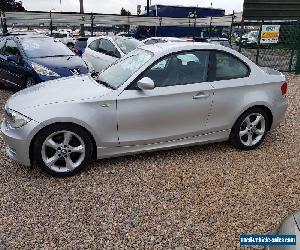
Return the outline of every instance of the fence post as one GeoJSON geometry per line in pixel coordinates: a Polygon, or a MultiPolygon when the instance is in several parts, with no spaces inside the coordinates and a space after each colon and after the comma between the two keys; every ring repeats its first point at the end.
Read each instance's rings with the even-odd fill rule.
{"type": "MultiPolygon", "coordinates": [[[[296,44],[297,48],[296,46],[297,55],[297,59],[295,69],[295,74],[300,74],[300,45],[297,43],[296,42],[297,46],[296,44]]],[[[300,36],[300,28],[299,24],[300,24],[299,20],[297,20],[297,31],[298,29],[297,35],[298,39],[300,36]]]]}
{"type": "MultiPolygon", "coordinates": [[[[0,11],[0,15],[1,25],[2,32],[4,29],[4,27],[2,17],[2,11],[0,11]]],[[[4,33],[4,32],[3,31],[3,33],[4,33]]]]}
{"type": "Polygon", "coordinates": [[[242,17],[241,23],[241,27],[239,37],[239,47],[238,52],[241,52],[242,38],[244,31],[244,17],[242,17]]]}
{"type": "Polygon", "coordinates": [[[258,45],[256,56],[256,63],[258,66],[259,55],[260,51],[261,39],[262,27],[264,23],[264,19],[263,19],[261,24],[260,27],[258,36],[258,40],[257,43],[258,41],[257,47],[258,45]]]}
{"type": "Polygon", "coordinates": [[[6,18],[4,10],[2,13],[1,23],[3,31],[3,34],[7,34],[8,32],[6,21],[6,18]]]}
{"type": "Polygon", "coordinates": [[[194,15],[194,30],[193,39],[195,39],[196,35],[196,25],[197,17],[195,13],[194,15]]]}
{"type": "Polygon", "coordinates": [[[210,21],[209,30],[209,38],[211,38],[212,26],[212,17],[210,17],[210,21]]]}
{"type": "MultiPolygon", "coordinates": [[[[293,41],[291,48],[292,52],[291,50],[291,54],[290,58],[288,71],[291,72],[292,70],[293,59],[295,54],[295,49],[297,49],[297,44],[298,40],[297,35],[296,33],[296,41],[293,41]]],[[[298,19],[295,25],[296,31],[299,30],[299,21],[298,19]]]]}
{"type": "Polygon", "coordinates": [[[232,45],[232,34],[234,21],[235,15],[235,13],[233,9],[232,18],[232,24],[231,22],[229,37],[228,37],[230,45],[232,45]]]}
{"type": "Polygon", "coordinates": [[[94,34],[94,23],[95,15],[94,17],[93,13],[91,13],[91,35],[93,38],[94,34]]]}
{"type": "Polygon", "coordinates": [[[52,16],[52,12],[50,9],[50,34],[52,37],[53,33],[53,25],[52,16]]]}
{"type": "Polygon", "coordinates": [[[159,17],[159,33],[158,31],[159,35],[160,37],[161,31],[162,21],[162,17],[159,17]]]}
{"type": "Polygon", "coordinates": [[[127,34],[129,34],[130,30],[130,16],[127,17],[128,22],[127,29],[127,34]]]}

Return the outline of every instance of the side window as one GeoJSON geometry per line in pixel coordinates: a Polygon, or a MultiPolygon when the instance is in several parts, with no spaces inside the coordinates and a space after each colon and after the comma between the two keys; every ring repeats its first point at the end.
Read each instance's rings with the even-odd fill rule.
{"type": "Polygon", "coordinates": [[[148,40],[144,43],[147,45],[149,45],[157,43],[157,40],[155,39],[152,39],[148,40]]]}
{"type": "Polygon", "coordinates": [[[0,39],[0,55],[3,55],[4,51],[4,47],[5,45],[6,39],[0,39]]]}
{"type": "Polygon", "coordinates": [[[209,56],[210,52],[208,51],[193,51],[191,52],[187,52],[170,55],[160,60],[152,67],[145,72],[142,77],[148,77],[152,79],[155,83],[156,87],[163,87],[179,85],[184,85],[203,82],[207,80],[209,56]]]}
{"type": "Polygon", "coordinates": [[[15,56],[20,57],[21,55],[16,43],[12,40],[8,39],[10,40],[7,40],[4,53],[5,56],[13,56],[11,55],[15,56]]]}
{"type": "Polygon", "coordinates": [[[112,55],[110,54],[113,53],[116,51],[116,48],[113,43],[106,39],[101,39],[99,43],[99,47],[98,51],[101,53],[112,55]]]}
{"type": "Polygon", "coordinates": [[[216,52],[215,57],[216,55],[215,76],[215,80],[225,80],[241,78],[246,77],[249,75],[249,70],[247,66],[242,62],[238,59],[231,55],[227,53],[220,52],[216,52]]]}
{"type": "Polygon", "coordinates": [[[96,41],[91,42],[89,46],[88,46],[91,50],[96,51],[97,51],[98,47],[99,40],[94,40],[96,41]]]}

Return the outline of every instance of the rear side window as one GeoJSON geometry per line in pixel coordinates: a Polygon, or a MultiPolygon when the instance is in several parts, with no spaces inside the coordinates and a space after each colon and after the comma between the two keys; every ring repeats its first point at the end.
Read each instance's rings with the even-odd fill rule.
{"type": "Polygon", "coordinates": [[[227,53],[223,52],[216,52],[215,55],[215,80],[228,80],[232,79],[243,78],[249,76],[249,69],[247,65],[237,58],[227,53]]]}
{"type": "Polygon", "coordinates": [[[114,52],[116,49],[116,48],[113,43],[106,39],[101,39],[99,43],[99,47],[98,51],[102,53],[106,54],[110,52],[114,52]]]}
{"type": "Polygon", "coordinates": [[[96,51],[98,50],[98,46],[99,40],[96,40],[92,42],[91,43],[89,46],[90,49],[96,51]]]}

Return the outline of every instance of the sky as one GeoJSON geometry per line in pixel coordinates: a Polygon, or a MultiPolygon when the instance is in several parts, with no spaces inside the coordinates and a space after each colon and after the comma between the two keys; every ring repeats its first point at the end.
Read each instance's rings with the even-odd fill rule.
{"type": "MultiPolygon", "coordinates": [[[[109,0],[105,1],[101,0],[84,0],[84,4],[85,12],[88,13],[92,12],[94,13],[119,14],[122,7],[129,11],[133,14],[136,14],[137,6],[139,3],[143,6],[146,5],[147,0],[109,0]]],[[[173,5],[195,6],[204,7],[210,7],[212,2],[213,8],[222,8],[226,10],[226,14],[230,14],[233,10],[236,11],[242,11],[243,5],[243,0],[178,0],[152,0],[152,5],[156,4],[173,5]]],[[[52,9],[56,9],[53,11],[60,11],[79,12],[79,0],[61,0],[61,6],[60,4],[60,0],[23,0],[23,5],[27,10],[44,11],[49,11],[52,9]]]]}

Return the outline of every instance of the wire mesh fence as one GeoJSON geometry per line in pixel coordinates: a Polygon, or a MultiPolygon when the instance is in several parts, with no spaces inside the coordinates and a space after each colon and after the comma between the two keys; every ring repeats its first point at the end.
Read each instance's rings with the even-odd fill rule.
{"type": "Polygon", "coordinates": [[[240,52],[246,56],[258,65],[264,67],[268,67],[276,69],[282,71],[297,71],[297,61],[299,53],[300,45],[300,30],[299,21],[295,21],[267,22],[266,21],[245,23],[245,25],[242,29],[242,34],[235,42],[238,47],[240,52]],[[271,25],[280,25],[279,32],[279,37],[277,43],[262,43],[262,28],[263,24],[264,26],[271,25]]]}
{"type": "Polygon", "coordinates": [[[242,20],[242,13],[235,13],[221,17],[193,17],[181,18],[159,17],[110,15],[90,13],[89,14],[71,13],[43,12],[7,12],[1,13],[1,24],[3,33],[7,32],[7,27],[13,28],[36,29],[42,30],[43,29],[52,35],[57,31],[61,29],[66,29],[74,31],[82,25],[84,26],[86,36],[111,35],[120,34],[126,36],[136,36],[134,37],[141,40],[153,36],[178,36],[207,38],[212,37],[226,37],[234,49],[238,50],[254,62],[260,66],[273,68],[283,71],[295,71],[300,73],[300,25],[298,20],[280,20],[276,21],[258,20],[242,20]],[[275,43],[261,43],[262,25],[280,25],[279,34],[279,40],[275,43]]]}

